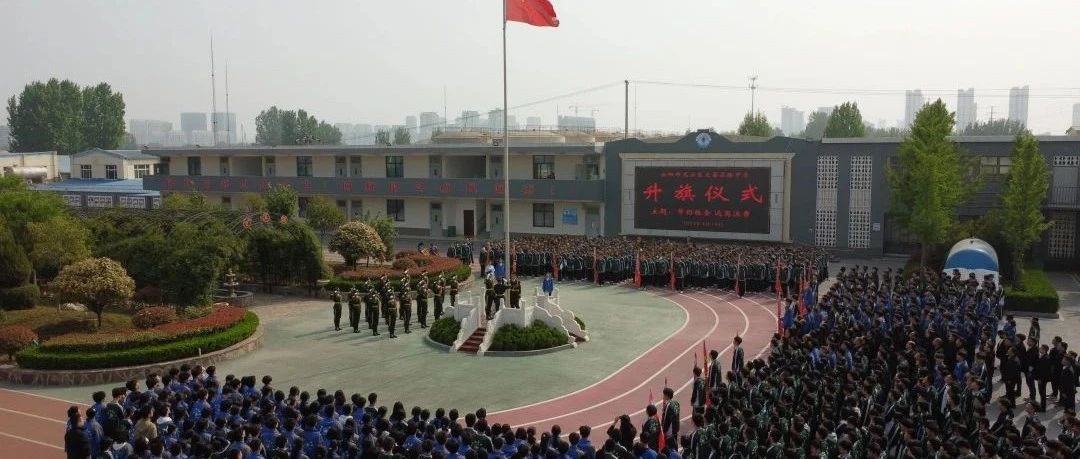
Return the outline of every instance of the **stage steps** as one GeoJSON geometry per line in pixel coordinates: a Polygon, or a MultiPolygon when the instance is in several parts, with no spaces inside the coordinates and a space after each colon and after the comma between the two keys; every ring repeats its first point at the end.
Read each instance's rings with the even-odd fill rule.
{"type": "Polygon", "coordinates": [[[486,327],[480,327],[459,347],[458,351],[463,353],[476,354],[478,351],[479,347],[483,340],[487,330],[486,327]]]}

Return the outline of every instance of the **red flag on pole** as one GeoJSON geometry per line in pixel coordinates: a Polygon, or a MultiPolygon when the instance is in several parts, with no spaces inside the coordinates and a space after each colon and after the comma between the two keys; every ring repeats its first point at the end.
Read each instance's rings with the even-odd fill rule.
{"type": "Polygon", "coordinates": [[[593,259],[592,263],[594,276],[594,283],[599,284],[599,274],[597,268],[597,252],[595,248],[594,247],[593,255],[593,259]]]}
{"type": "Polygon", "coordinates": [[[799,287],[799,296],[798,301],[799,311],[799,318],[805,316],[807,307],[806,300],[806,294],[808,287],[807,279],[808,273],[804,267],[801,277],[799,287]]]}
{"type": "Polygon", "coordinates": [[[672,253],[670,260],[670,267],[669,271],[670,275],[670,289],[675,290],[676,289],[675,264],[674,257],[672,253]]]}
{"type": "MultiPolygon", "coordinates": [[[[663,417],[661,417],[661,430],[658,441],[658,453],[662,453],[666,448],[666,435],[663,431],[663,417]]],[[[666,402],[665,404],[665,413],[666,411],[666,402]]]]}
{"type": "Polygon", "coordinates": [[[776,275],[775,286],[777,298],[777,303],[776,308],[777,314],[777,330],[779,333],[783,333],[782,310],[781,303],[782,305],[782,292],[783,292],[780,274],[781,268],[781,264],[780,259],[777,259],[776,266],[776,275]]]}
{"type": "Polygon", "coordinates": [[[510,272],[512,275],[516,274],[517,260],[516,252],[513,252],[513,250],[511,250],[511,268],[510,272]]]}
{"type": "Polygon", "coordinates": [[[559,256],[557,252],[553,256],[551,261],[551,265],[553,276],[553,278],[557,280],[559,277],[559,265],[558,260],[559,256]]]}
{"type": "Polygon", "coordinates": [[[642,280],[640,258],[640,249],[635,255],[635,265],[634,282],[636,287],[640,288],[642,285],[642,280]]]}
{"type": "Polygon", "coordinates": [[[546,27],[559,27],[559,22],[556,13],[551,3],[547,0],[506,0],[505,4],[506,18],[507,21],[520,22],[535,26],[546,27]]]}

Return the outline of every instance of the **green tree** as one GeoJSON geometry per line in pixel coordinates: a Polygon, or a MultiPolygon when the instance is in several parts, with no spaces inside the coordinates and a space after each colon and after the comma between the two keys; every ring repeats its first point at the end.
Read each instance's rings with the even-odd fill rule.
{"type": "Polygon", "coordinates": [[[806,127],[800,137],[811,140],[817,140],[823,138],[828,122],[828,114],[821,111],[815,111],[810,114],[806,127]]]}
{"type": "Polygon", "coordinates": [[[12,151],[21,152],[54,150],[61,154],[72,154],[84,148],[84,118],[83,95],[79,86],[68,80],[61,81],[54,78],[44,83],[39,81],[28,84],[18,96],[12,96],[8,101],[7,107],[12,151]]]}
{"type": "Polygon", "coordinates": [[[295,218],[298,212],[298,197],[295,191],[287,185],[272,185],[267,189],[265,199],[267,211],[275,216],[281,215],[285,215],[289,218],[295,218]]]}
{"type": "Polygon", "coordinates": [[[319,144],[326,145],[340,145],[342,137],[342,132],[336,127],[325,122],[319,122],[316,132],[316,138],[319,139],[319,144]]]}
{"type": "Polygon", "coordinates": [[[1025,131],[1025,126],[1019,120],[1002,119],[992,120],[984,122],[976,122],[965,127],[961,130],[960,135],[969,136],[1013,136],[1025,131]]]}
{"type": "Polygon", "coordinates": [[[346,222],[347,218],[344,212],[333,202],[328,198],[324,196],[316,196],[309,199],[307,207],[305,221],[315,230],[319,232],[321,236],[325,237],[327,233],[337,228],[346,222]]]}
{"type": "Polygon", "coordinates": [[[64,267],[51,285],[61,300],[82,303],[95,313],[100,327],[102,314],[107,307],[121,305],[129,301],[134,292],[135,283],[121,264],[108,258],[89,258],[64,267]]]}
{"type": "Polygon", "coordinates": [[[900,138],[907,135],[908,131],[897,127],[883,128],[878,128],[868,125],[866,127],[866,137],[889,138],[900,138]]]}
{"type": "Polygon", "coordinates": [[[824,137],[829,138],[848,138],[865,137],[866,131],[861,114],[856,103],[852,102],[846,102],[834,108],[834,109],[827,119],[824,137]]]}
{"type": "Polygon", "coordinates": [[[1,220],[0,223],[0,288],[6,288],[17,287],[28,283],[31,275],[32,266],[24,251],[15,241],[11,231],[1,220]]]}
{"type": "Polygon", "coordinates": [[[0,177],[0,220],[4,221],[25,254],[33,253],[33,243],[28,228],[30,223],[35,222],[42,223],[66,215],[67,211],[66,207],[58,194],[29,190],[22,180],[14,176],[0,177]]]}
{"type": "Polygon", "coordinates": [[[272,146],[283,145],[283,122],[281,110],[274,106],[260,112],[256,119],[256,130],[255,143],[261,145],[272,146]]]}
{"type": "Polygon", "coordinates": [[[220,285],[226,267],[239,261],[241,252],[240,241],[237,237],[226,230],[222,223],[198,224],[181,222],[174,225],[161,252],[167,262],[161,264],[162,290],[166,299],[180,311],[187,307],[210,304],[214,290],[220,285]]]}
{"type": "Polygon", "coordinates": [[[32,248],[28,255],[36,273],[40,276],[47,278],[53,278],[63,266],[90,257],[89,240],[89,232],[82,222],[66,215],[52,218],[43,222],[28,222],[28,234],[32,248]]]}
{"type": "Polygon", "coordinates": [[[265,212],[267,208],[266,200],[260,195],[256,193],[244,193],[241,198],[241,202],[243,203],[243,209],[247,212],[265,212]]]}
{"type": "Polygon", "coordinates": [[[764,114],[759,112],[754,114],[747,113],[738,128],[737,135],[750,136],[756,136],[767,137],[772,135],[773,130],[764,114]]]}
{"type": "Polygon", "coordinates": [[[184,193],[172,193],[165,197],[162,203],[163,208],[169,210],[194,211],[205,210],[209,208],[209,205],[204,194],[195,191],[184,193]]]}
{"type": "Polygon", "coordinates": [[[394,249],[394,245],[397,235],[397,229],[393,220],[388,216],[380,214],[373,216],[369,213],[365,213],[363,221],[373,228],[379,236],[386,250],[385,258],[389,259],[394,249]]]}
{"type": "Polygon", "coordinates": [[[891,191],[890,213],[905,227],[920,240],[921,248],[920,262],[924,267],[931,247],[946,242],[956,224],[956,209],[971,197],[979,183],[977,163],[949,139],[954,123],[953,114],[948,111],[944,103],[939,99],[934,103],[925,105],[917,114],[910,133],[898,147],[897,167],[888,166],[886,172],[891,191]]]}
{"type": "Polygon", "coordinates": [[[346,266],[354,267],[360,258],[380,257],[386,253],[386,248],[374,228],[364,222],[349,222],[340,226],[328,246],[330,250],[340,254],[344,258],[346,266]]]}
{"type": "Polygon", "coordinates": [[[393,143],[396,145],[406,145],[411,143],[411,135],[409,131],[403,127],[399,127],[394,130],[393,137],[393,143]]]}
{"type": "Polygon", "coordinates": [[[313,231],[306,225],[291,221],[285,224],[276,222],[266,225],[260,225],[245,233],[246,244],[244,270],[248,274],[261,280],[265,288],[269,289],[272,285],[299,282],[312,287],[317,280],[327,275],[322,255],[322,247],[313,231]]]}
{"type": "Polygon", "coordinates": [[[119,147],[124,140],[125,128],[124,122],[125,104],[122,94],[113,91],[108,83],[101,83],[92,87],[87,87],[82,90],[83,110],[83,145],[88,148],[115,149],[119,147]]]}
{"type": "Polygon", "coordinates": [[[1029,252],[1031,247],[1051,225],[1042,213],[1041,206],[1046,197],[1049,184],[1049,170],[1041,153],[1038,142],[1026,129],[1016,136],[1012,153],[1012,163],[1001,198],[1002,204],[1002,234],[1012,254],[1013,269],[1012,273],[1014,289],[1024,290],[1023,277],[1024,256],[1029,252]]]}
{"type": "Polygon", "coordinates": [[[391,139],[390,132],[385,130],[378,130],[375,135],[375,145],[391,145],[391,139]]]}
{"type": "Polygon", "coordinates": [[[256,116],[256,143],[262,145],[294,145],[315,144],[332,145],[339,144],[341,139],[341,132],[336,127],[320,121],[302,109],[296,110],[284,110],[272,106],[256,116]]]}

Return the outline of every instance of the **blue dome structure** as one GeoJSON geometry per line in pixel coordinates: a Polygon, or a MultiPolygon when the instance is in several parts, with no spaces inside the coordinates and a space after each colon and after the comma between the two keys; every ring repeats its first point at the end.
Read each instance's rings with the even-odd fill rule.
{"type": "Polygon", "coordinates": [[[998,257],[993,247],[985,241],[975,238],[969,238],[957,242],[949,251],[943,270],[948,274],[957,269],[966,276],[968,272],[974,272],[979,276],[987,274],[994,274],[995,279],[998,279],[1000,270],[998,257]]]}

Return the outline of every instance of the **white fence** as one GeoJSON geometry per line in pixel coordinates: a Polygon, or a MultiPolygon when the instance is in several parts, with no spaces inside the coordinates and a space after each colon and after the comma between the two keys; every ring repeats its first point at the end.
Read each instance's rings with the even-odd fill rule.
{"type": "Polygon", "coordinates": [[[496,331],[503,326],[512,324],[521,327],[526,327],[538,320],[566,334],[567,343],[576,347],[577,343],[575,336],[588,341],[587,334],[574,319],[573,313],[562,308],[559,304],[558,288],[550,298],[538,289],[530,302],[523,298],[520,309],[508,308],[502,308],[489,323],[483,340],[476,355],[482,355],[489,350],[496,331]]]}

